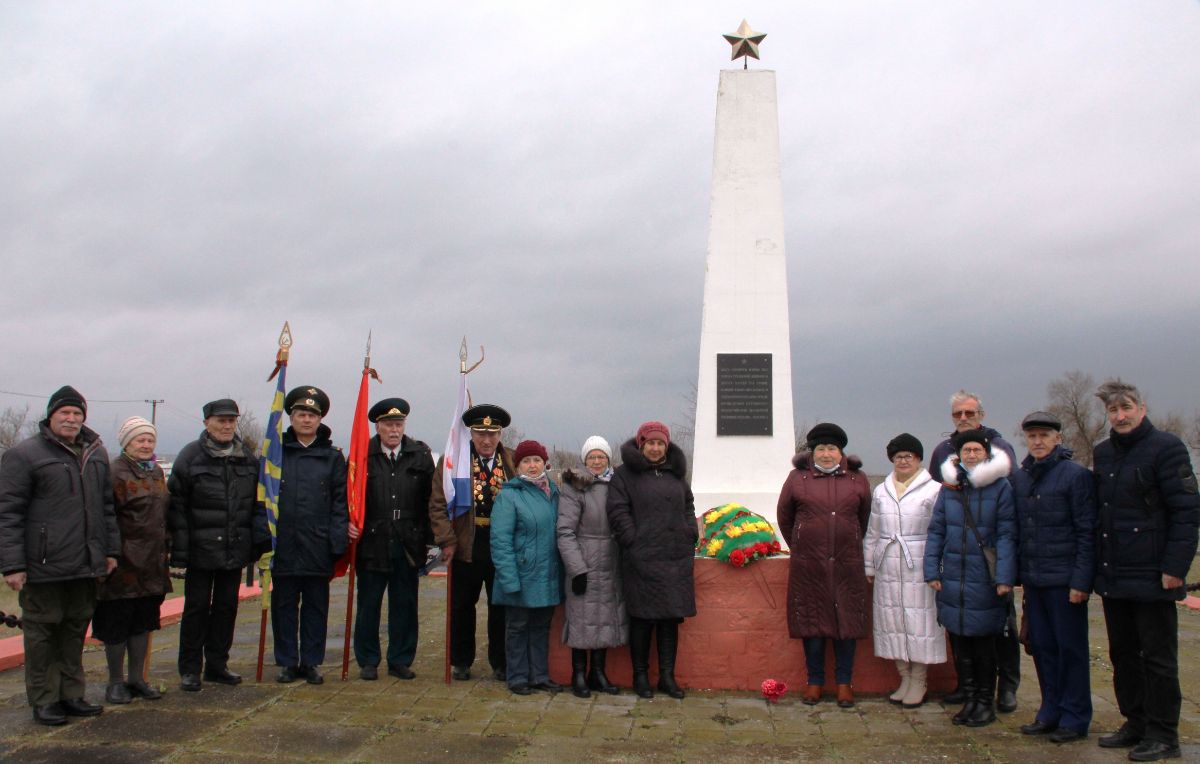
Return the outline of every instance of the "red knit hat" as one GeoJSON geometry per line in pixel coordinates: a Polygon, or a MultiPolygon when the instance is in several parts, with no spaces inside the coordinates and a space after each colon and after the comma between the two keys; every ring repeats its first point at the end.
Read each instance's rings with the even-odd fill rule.
{"type": "Polygon", "coordinates": [[[526,440],[519,443],[514,452],[514,463],[519,465],[524,458],[531,456],[539,456],[544,461],[549,462],[548,452],[539,442],[532,440],[526,440]]]}
{"type": "Polygon", "coordinates": [[[648,421],[639,426],[636,437],[636,444],[640,449],[647,440],[658,438],[669,444],[670,440],[669,428],[664,423],[657,421],[648,421]]]}

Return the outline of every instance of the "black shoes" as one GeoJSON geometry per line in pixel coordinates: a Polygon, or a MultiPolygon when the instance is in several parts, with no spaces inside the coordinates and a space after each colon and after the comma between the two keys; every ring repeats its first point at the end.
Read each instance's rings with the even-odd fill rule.
{"type": "Polygon", "coordinates": [[[408,666],[389,666],[387,675],[405,680],[410,680],[415,678],[415,673],[408,666]]]}
{"type": "Polygon", "coordinates": [[[293,683],[300,675],[299,667],[287,666],[282,667],[276,679],[277,683],[293,683]]]}
{"type": "Polygon", "coordinates": [[[1172,758],[1181,758],[1181,751],[1178,744],[1170,744],[1157,741],[1144,741],[1135,748],[1128,755],[1129,760],[1142,762],[1149,761],[1155,761],[1172,758]]]}
{"type": "Polygon", "coordinates": [[[511,685],[509,688],[512,693],[518,695],[527,696],[532,693],[532,689],[526,684],[521,684],[511,685]]]}
{"type": "Polygon", "coordinates": [[[452,666],[452,679],[459,681],[465,681],[471,678],[470,668],[457,666],[452,666]]]}
{"type": "Polygon", "coordinates": [[[359,676],[360,680],[373,681],[378,680],[378,670],[376,666],[361,666],[359,676]]]}
{"type": "Polygon", "coordinates": [[[563,685],[557,683],[550,679],[545,680],[545,681],[534,684],[530,686],[532,689],[548,691],[549,692],[558,692],[564,689],[563,685]]]}
{"type": "Polygon", "coordinates": [[[208,681],[232,686],[240,684],[243,680],[241,676],[228,670],[228,668],[222,668],[218,670],[213,670],[209,669],[204,672],[204,680],[208,681]]]}
{"type": "Polygon", "coordinates": [[[1062,744],[1085,740],[1088,733],[1066,728],[1062,728],[1048,735],[1047,739],[1051,742],[1058,744],[1062,744]]]}
{"type": "Polygon", "coordinates": [[[1020,732],[1025,735],[1035,736],[1038,735],[1047,735],[1054,732],[1058,729],[1057,725],[1046,724],[1040,721],[1035,719],[1035,722],[1020,726],[1020,732]]]}
{"type": "Polygon", "coordinates": [[[137,681],[139,682],[127,683],[128,692],[134,697],[140,697],[149,700],[160,700],[163,696],[162,692],[149,685],[144,681],[137,681]]]}
{"type": "Polygon", "coordinates": [[[124,704],[129,704],[132,700],[132,696],[125,682],[111,682],[106,686],[105,699],[106,703],[119,705],[124,704]]]}
{"type": "Polygon", "coordinates": [[[1017,701],[1015,689],[1008,687],[1002,687],[997,694],[996,701],[996,710],[1002,713],[1013,713],[1017,708],[1017,701]]]}
{"type": "Polygon", "coordinates": [[[48,705],[34,706],[32,710],[33,721],[46,726],[58,726],[66,724],[67,720],[65,711],[60,703],[53,703],[48,705]]]}
{"type": "Polygon", "coordinates": [[[1098,745],[1103,748],[1130,748],[1136,746],[1142,742],[1142,734],[1135,732],[1127,722],[1118,730],[1108,735],[1103,736],[1098,739],[1098,745]]]}
{"type": "Polygon", "coordinates": [[[199,674],[181,674],[181,690],[189,692],[199,692],[202,688],[202,684],[199,674]]]}
{"type": "Polygon", "coordinates": [[[72,716],[87,717],[100,715],[103,711],[103,707],[99,705],[90,703],[82,698],[68,699],[60,701],[60,705],[67,716],[72,716]]]}
{"type": "Polygon", "coordinates": [[[319,685],[323,684],[324,680],[318,668],[314,666],[301,666],[300,670],[308,684],[315,685],[319,685]]]}

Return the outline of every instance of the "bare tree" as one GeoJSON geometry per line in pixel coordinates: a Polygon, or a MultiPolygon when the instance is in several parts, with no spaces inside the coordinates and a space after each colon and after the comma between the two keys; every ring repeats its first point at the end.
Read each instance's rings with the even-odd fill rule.
{"type": "Polygon", "coordinates": [[[688,479],[690,479],[691,468],[694,454],[695,432],[695,425],[698,401],[697,384],[694,382],[689,385],[688,391],[684,394],[682,399],[683,407],[680,413],[681,421],[669,423],[673,442],[684,452],[688,466],[688,479]]]}
{"type": "Polygon", "coordinates": [[[239,402],[238,407],[243,412],[239,417],[237,425],[237,436],[253,453],[257,457],[260,452],[265,433],[264,425],[259,422],[255,413],[239,402]]]}
{"type": "Polygon", "coordinates": [[[1048,411],[1058,417],[1063,423],[1063,444],[1074,452],[1074,460],[1085,466],[1091,467],[1094,446],[1105,434],[1106,418],[1099,400],[1095,396],[1096,384],[1091,374],[1076,370],[1064,373],[1061,377],[1050,382],[1047,387],[1048,411]]]}
{"type": "Polygon", "coordinates": [[[527,439],[523,430],[511,426],[503,429],[501,437],[501,444],[507,449],[515,449],[520,442],[527,439]]]}
{"type": "Polygon", "coordinates": [[[12,407],[6,407],[0,414],[0,453],[36,433],[37,429],[37,422],[29,420],[29,408],[27,404],[24,408],[19,409],[12,407]]]}
{"type": "Polygon", "coordinates": [[[1189,426],[1183,414],[1174,411],[1170,411],[1160,416],[1155,416],[1152,420],[1155,427],[1160,430],[1171,433],[1177,436],[1186,443],[1188,439],[1188,434],[1189,426]]]}

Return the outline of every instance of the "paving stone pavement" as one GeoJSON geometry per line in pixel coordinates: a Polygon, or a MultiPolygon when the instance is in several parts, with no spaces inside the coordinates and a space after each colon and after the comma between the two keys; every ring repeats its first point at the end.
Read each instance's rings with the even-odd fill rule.
{"type": "MultiPolygon", "coordinates": [[[[933,702],[909,712],[877,698],[865,698],[852,710],[837,709],[831,702],[808,708],[790,694],[774,706],[747,692],[691,691],[683,702],[661,697],[642,701],[629,692],[578,699],[567,693],[514,696],[490,676],[482,656],[471,681],[443,684],[441,667],[445,578],[425,578],[421,586],[422,632],[413,681],[383,677],[374,682],[360,681],[352,664],[350,682],[339,681],[346,591],[344,579],[333,585],[325,685],[277,684],[270,666],[261,685],[253,681],[260,611],[255,600],[242,603],[231,666],[249,678],[238,688],[206,684],[200,693],[181,693],[175,669],[178,625],[155,633],[151,682],[168,690],[163,700],[108,707],[101,716],[50,729],[33,724],[26,705],[21,668],[0,673],[0,760],[30,764],[71,761],[99,764],[164,761],[190,764],[274,761],[285,762],[693,762],[734,755],[745,761],[962,762],[1125,761],[1124,752],[1099,750],[1095,737],[1118,724],[1099,602],[1092,601],[1091,653],[1095,717],[1090,740],[1061,747],[1020,735],[1017,727],[1031,720],[1039,698],[1032,662],[1025,656],[1019,710],[984,729],[953,727],[948,718],[955,709],[933,702]]],[[[1184,759],[1200,762],[1200,613],[1180,610],[1180,657],[1184,698],[1181,725],[1184,759]]],[[[102,702],[106,674],[102,649],[87,648],[88,700],[102,702]]]]}

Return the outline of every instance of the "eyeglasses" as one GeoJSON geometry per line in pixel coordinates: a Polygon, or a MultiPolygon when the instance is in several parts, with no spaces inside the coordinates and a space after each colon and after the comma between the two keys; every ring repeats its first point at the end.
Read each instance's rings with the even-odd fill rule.
{"type": "Polygon", "coordinates": [[[892,460],[893,462],[908,461],[913,461],[917,459],[916,455],[908,454],[901,454],[899,453],[894,456],[892,460]]]}
{"type": "Polygon", "coordinates": [[[979,412],[976,410],[961,410],[952,412],[952,418],[956,419],[961,418],[974,418],[979,412]]]}

